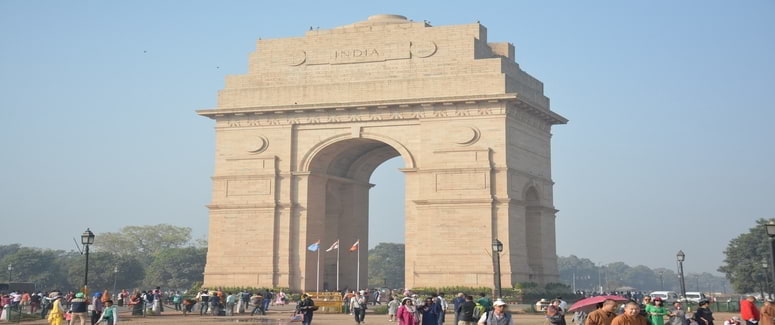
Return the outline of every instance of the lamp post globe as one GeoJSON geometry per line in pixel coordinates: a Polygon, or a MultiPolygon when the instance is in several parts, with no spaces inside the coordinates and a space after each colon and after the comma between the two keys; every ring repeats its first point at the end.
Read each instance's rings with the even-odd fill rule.
{"type": "Polygon", "coordinates": [[[765,226],[767,234],[770,237],[775,237],[775,221],[769,221],[765,226]]]}
{"type": "Polygon", "coordinates": [[[685,279],[683,271],[683,263],[685,260],[685,253],[681,250],[679,250],[679,251],[676,255],[678,266],[678,275],[680,280],[681,298],[682,299],[686,299],[686,288],[685,279]]]}
{"type": "Polygon", "coordinates": [[[10,286],[10,282],[12,281],[12,273],[13,267],[11,263],[9,263],[7,268],[8,272],[8,283],[10,286]]]}
{"type": "Polygon", "coordinates": [[[93,244],[95,239],[95,236],[93,232],[92,233],[88,227],[81,236],[81,241],[85,248],[85,261],[84,284],[84,289],[85,291],[88,284],[88,279],[89,257],[89,246],[93,244]]]}
{"type": "Polygon", "coordinates": [[[494,271],[494,289],[493,296],[497,295],[497,299],[502,297],[501,285],[500,258],[500,254],[503,250],[503,244],[495,237],[492,242],[492,251],[494,271]]]}

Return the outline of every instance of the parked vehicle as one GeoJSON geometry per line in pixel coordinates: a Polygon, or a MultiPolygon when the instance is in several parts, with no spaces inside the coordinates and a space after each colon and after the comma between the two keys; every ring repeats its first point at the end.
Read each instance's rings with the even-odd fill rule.
{"type": "Polygon", "coordinates": [[[667,305],[679,300],[679,297],[677,293],[673,291],[655,291],[649,294],[652,298],[653,299],[658,297],[663,300],[664,304],[667,305]]]}
{"type": "Polygon", "coordinates": [[[686,292],[686,295],[685,300],[689,302],[696,303],[698,303],[702,300],[707,300],[706,296],[701,292],[686,292]]]}

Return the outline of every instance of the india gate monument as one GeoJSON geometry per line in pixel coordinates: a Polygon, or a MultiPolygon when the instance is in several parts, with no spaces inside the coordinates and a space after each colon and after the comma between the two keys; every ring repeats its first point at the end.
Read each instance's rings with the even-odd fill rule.
{"type": "Polygon", "coordinates": [[[376,167],[390,158],[402,157],[405,180],[405,283],[406,288],[454,286],[493,287],[492,241],[498,238],[504,245],[500,260],[503,285],[508,287],[518,282],[554,283],[559,279],[555,243],[555,216],[551,170],[550,145],[552,125],[567,123],[566,119],[550,110],[549,99],[543,95],[543,83],[519,68],[513,44],[488,42],[486,27],[478,23],[438,27],[396,15],[374,15],[363,21],[326,30],[310,30],[300,37],[257,40],[257,50],[249,55],[247,74],[227,76],[224,89],[219,92],[217,107],[196,112],[215,121],[215,166],[209,210],[209,244],[204,279],[204,287],[286,287],[296,290],[315,291],[319,264],[320,289],[336,290],[337,276],[340,288],[367,287],[368,214],[370,177],[376,167]],[[337,251],[325,252],[336,240],[340,241],[340,270],[337,274],[337,251]],[[318,242],[321,250],[311,252],[307,247],[318,242]],[[361,252],[349,250],[358,241],[361,252]]]}

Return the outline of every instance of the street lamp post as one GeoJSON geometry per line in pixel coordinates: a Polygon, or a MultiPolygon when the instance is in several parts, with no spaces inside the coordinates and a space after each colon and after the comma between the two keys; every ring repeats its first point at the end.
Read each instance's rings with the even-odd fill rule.
{"type": "Polygon", "coordinates": [[[81,235],[82,243],[85,248],[85,261],[84,284],[84,288],[86,288],[88,284],[88,278],[89,256],[89,246],[94,243],[95,234],[91,232],[89,228],[88,229],[81,235]]]}
{"type": "MultiPolygon", "coordinates": [[[[766,258],[762,260],[762,264],[764,279],[764,292],[767,296],[771,296],[770,295],[769,275],[768,277],[769,270],[769,264],[767,259],[766,258]]],[[[764,299],[764,295],[762,298],[764,299]]]]}
{"type": "Polygon", "coordinates": [[[660,284],[660,290],[664,291],[664,287],[663,276],[664,271],[659,271],[660,282],[661,286],[660,284]]]}
{"type": "Polygon", "coordinates": [[[495,289],[497,294],[497,298],[502,298],[501,283],[500,260],[500,254],[503,250],[503,245],[496,237],[492,242],[492,248],[494,267],[495,270],[494,275],[494,279],[495,289]]]}
{"type": "Polygon", "coordinates": [[[603,268],[603,264],[600,264],[600,266],[597,270],[597,286],[600,291],[601,296],[603,293],[603,281],[601,281],[602,276],[601,276],[603,268]]]}
{"type": "Polygon", "coordinates": [[[572,290],[575,294],[576,290],[576,275],[575,271],[573,271],[572,276],[572,290]]]}
{"type": "Polygon", "coordinates": [[[699,275],[695,275],[696,285],[696,290],[699,292],[701,292],[700,286],[699,275]]]}
{"type": "Polygon", "coordinates": [[[12,280],[12,273],[13,267],[11,263],[10,262],[7,269],[8,271],[8,281],[9,287],[12,280]]]}
{"type": "Polygon", "coordinates": [[[678,267],[678,274],[680,282],[680,287],[682,296],[682,300],[686,298],[686,292],[685,279],[683,269],[683,263],[685,260],[685,255],[683,251],[681,250],[680,249],[676,256],[677,257],[678,267]]]}
{"type": "Polygon", "coordinates": [[[774,266],[769,270],[774,273],[772,275],[775,282],[775,221],[771,221],[765,225],[767,236],[768,234],[770,245],[770,253],[771,259],[770,263],[774,266]]]}
{"type": "Polygon", "coordinates": [[[114,295],[118,294],[116,292],[116,285],[118,269],[117,265],[115,265],[113,270],[114,276],[114,283],[113,290],[112,294],[114,295]]]}

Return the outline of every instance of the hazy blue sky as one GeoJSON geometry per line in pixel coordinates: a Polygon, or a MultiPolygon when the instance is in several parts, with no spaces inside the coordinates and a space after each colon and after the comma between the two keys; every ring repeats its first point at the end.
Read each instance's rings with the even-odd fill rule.
{"type": "MultiPolygon", "coordinates": [[[[114,231],[125,225],[167,223],[192,227],[197,238],[205,235],[214,155],[213,121],[196,115],[195,109],[213,108],[225,75],[245,73],[248,55],[258,38],[300,37],[310,26],[328,28],[360,21],[373,14],[394,13],[440,25],[481,22],[488,28],[490,41],[512,41],[522,68],[544,82],[554,110],[570,119],[570,124],[553,129],[553,166],[559,255],[575,254],[601,262],[617,261],[674,268],[675,251],[686,251],[688,272],[713,271],[720,265],[727,241],[750,228],[758,217],[775,217],[775,133],[772,126],[775,115],[775,1],[506,1],[502,2],[334,1],[5,1],[0,1],[0,242],[66,249],[87,226],[97,232],[114,231]]],[[[372,234],[373,241],[402,241],[402,184],[396,181],[401,161],[392,160],[373,176],[372,229],[394,229],[372,234]]]]}

